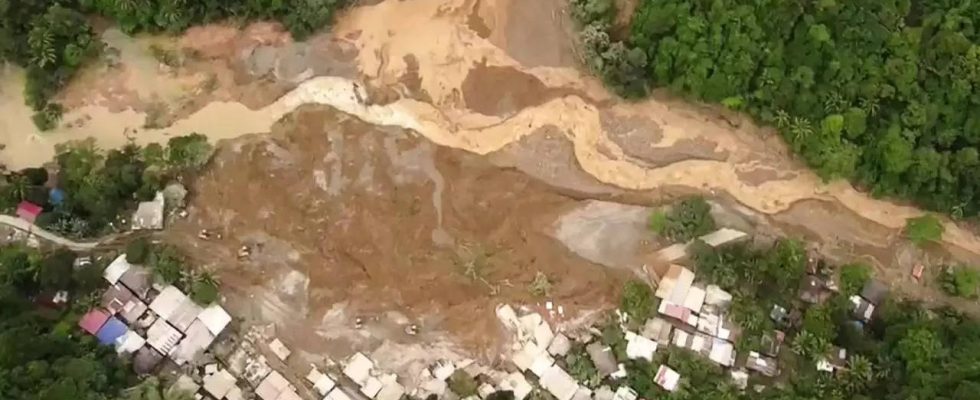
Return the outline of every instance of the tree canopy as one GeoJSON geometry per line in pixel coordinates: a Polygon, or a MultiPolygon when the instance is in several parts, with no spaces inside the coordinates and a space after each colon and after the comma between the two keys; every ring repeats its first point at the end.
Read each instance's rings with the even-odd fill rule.
{"type": "Polygon", "coordinates": [[[793,149],[824,178],[848,178],[876,194],[909,198],[928,208],[949,213],[955,217],[973,216],[980,212],[980,112],[980,9],[980,3],[968,0],[801,1],[787,0],[668,0],[639,2],[627,34],[617,38],[611,27],[613,0],[574,0],[575,15],[583,26],[580,35],[587,63],[620,94],[642,97],[650,87],[666,87],[682,95],[745,111],[762,121],[776,126],[793,149]]]}
{"type": "Polygon", "coordinates": [[[100,52],[102,46],[89,23],[88,15],[96,14],[113,19],[126,33],[153,32],[177,33],[194,24],[230,19],[243,21],[258,20],[273,20],[282,22],[295,38],[301,39],[330,23],[335,11],[346,4],[347,0],[294,0],[260,1],[219,0],[207,1],[159,0],[0,0],[0,61],[9,61],[25,68],[27,72],[25,95],[27,104],[35,110],[34,123],[43,130],[54,128],[60,119],[63,107],[51,100],[82,65],[100,52]]]}

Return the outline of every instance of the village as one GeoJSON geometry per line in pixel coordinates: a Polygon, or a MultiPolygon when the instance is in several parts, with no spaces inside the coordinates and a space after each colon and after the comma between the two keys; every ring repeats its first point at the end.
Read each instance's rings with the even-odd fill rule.
{"type": "MultiPolygon", "coordinates": [[[[305,377],[287,366],[291,351],[275,334],[275,328],[241,327],[220,304],[198,304],[178,287],[163,284],[149,267],[128,262],[125,253],[115,256],[102,273],[108,286],[99,303],[82,317],[77,326],[129,360],[137,374],[165,376],[174,389],[195,394],[196,399],[225,400],[367,400],[398,400],[404,398],[492,399],[504,393],[518,400],[552,397],[557,400],[636,400],[639,393],[624,383],[630,371],[623,364],[632,360],[655,361],[655,354],[671,348],[685,349],[727,370],[734,384],[744,390],[761,390],[762,383],[749,388],[751,374],[773,379],[780,375],[779,359],[787,333],[777,329],[764,335],[762,346],[740,354],[736,350],[741,329],[730,318],[733,295],[716,285],[701,283],[687,264],[690,243],[668,246],[655,254],[661,262],[642,267],[657,303],[656,315],[643,321],[630,321],[630,316],[617,310],[612,320],[618,336],[625,342],[625,352],[618,354],[597,326],[567,330],[548,322],[564,312],[561,305],[545,302],[542,315],[540,306],[499,304],[495,314],[512,337],[511,354],[501,355],[510,362],[492,369],[472,360],[443,360],[414,377],[400,377],[359,351],[342,360],[325,359],[320,365],[310,365],[305,377]],[[599,376],[587,381],[576,380],[569,372],[574,349],[583,349],[599,376]],[[422,382],[411,386],[404,382],[422,382]]],[[[799,300],[805,304],[822,303],[839,290],[834,277],[821,271],[812,257],[799,291],[799,300]]],[[[851,296],[855,325],[868,322],[888,292],[881,283],[871,280],[859,295],[851,296]]],[[[152,201],[141,203],[133,216],[134,230],[161,230],[166,219],[162,193],[152,201]]],[[[698,239],[714,248],[750,238],[747,233],[723,227],[698,239]]],[[[667,392],[676,391],[685,377],[668,364],[658,365],[654,383],[667,392]]],[[[816,368],[831,374],[847,367],[847,350],[833,347],[817,363],[816,368]]],[[[798,308],[774,304],[769,316],[778,327],[800,319],[798,308]]],[[[200,240],[208,240],[210,233],[201,231],[200,240]]],[[[248,249],[244,247],[238,256],[248,257],[248,249]]],[[[90,263],[92,258],[85,256],[78,263],[90,263]]],[[[19,212],[27,220],[31,215],[19,212]]]]}

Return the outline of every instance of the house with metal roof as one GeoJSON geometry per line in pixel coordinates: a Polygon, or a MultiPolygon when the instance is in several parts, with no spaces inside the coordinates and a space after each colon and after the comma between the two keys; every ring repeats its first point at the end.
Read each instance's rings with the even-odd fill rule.
{"type": "Polygon", "coordinates": [[[187,363],[192,362],[204,352],[214,341],[215,337],[202,322],[195,320],[186,331],[186,336],[169,355],[178,366],[187,363]]]}
{"type": "Polygon", "coordinates": [[[177,346],[183,336],[183,334],[164,320],[158,318],[150,327],[147,331],[147,344],[160,353],[164,355],[170,354],[177,346]]]}
{"type": "Polygon", "coordinates": [[[117,344],[117,340],[125,335],[128,331],[128,327],[125,323],[114,317],[109,317],[96,334],[100,344],[114,346],[117,344]]]}
{"type": "Polygon", "coordinates": [[[110,317],[109,313],[103,310],[97,309],[93,309],[84,315],[80,320],[78,324],[80,328],[92,335],[96,335],[110,317]]]}
{"type": "Polygon", "coordinates": [[[601,377],[605,377],[615,373],[619,370],[618,365],[611,348],[597,341],[586,346],[586,351],[590,357],[594,365],[599,372],[601,377]]]}
{"type": "Polygon", "coordinates": [[[141,318],[149,307],[133,294],[128,288],[118,283],[111,286],[103,293],[101,306],[113,314],[118,315],[121,319],[130,324],[134,323],[141,318]]]}
{"type": "Polygon", "coordinates": [[[132,218],[132,230],[159,230],[163,228],[164,222],[164,209],[165,203],[163,193],[158,191],[152,201],[140,202],[132,218]]]}
{"type": "Polygon", "coordinates": [[[560,367],[555,364],[547,369],[541,377],[539,382],[542,387],[550,393],[558,400],[571,400],[578,390],[579,386],[576,380],[560,367]]]}
{"type": "Polygon", "coordinates": [[[679,384],[680,378],[680,374],[666,365],[661,365],[656,374],[654,380],[660,387],[669,392],[672,392],[676,390],[679,384]]]}

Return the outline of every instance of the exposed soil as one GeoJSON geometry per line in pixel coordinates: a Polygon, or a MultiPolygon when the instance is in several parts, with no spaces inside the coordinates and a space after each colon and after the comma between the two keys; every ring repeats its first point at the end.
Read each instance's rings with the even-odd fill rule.
{"type": "Polygon", "coordinates": [[[717,198],[740,226],[813,239],[824,254],[842,262],[865,258],[898,290],[928,301],[948,302],[975,313],[980,305],[946,298],[931,284],[912,284],[907,271],[916,261],[980,263],[980,238],[948,222],[943,244],[922,252],[899,238],[905,219],[922,213],[907,205],[873,198],[844,182],[825,183],[798,161],[772,131],[719,108],[678,101],[661,92],[639,103],[619,100],[576,66],[565,0],[389,0],[345,10],[333,30],[296,44],[275,24],[257,24],[240,31],[220,24],[191,29],[181,38],[125,38],[107,30],[103,37],[120,51],[117,64],[92,65],[61,96],[71,108],[62,127],[46,133],[36,132],[22,98],[22,71],[5,67],[1,78],[0,160],[14,169],[49,161],[56,143],[93,136],[105,147],[165,140],[171,135],[201,132],[216,141],[250,133],[273,134],[239,139],[222,147],[211,170],[196,184],[191,217],[166,234],[220,273],[230,304],[238,314],[281,325],[283,334],[308,351],[345,355],[366,336],[403,343],[460,341],[472,354],[493,355],[499,342],[492,307],[501,302],[535,303],[526,286],[539,270],[555,281],[551,296],[570,313],[608,306],[627,270],[601,267],[572,254],[568,247],[608,264],[628,264],[632,258],[604,257],[612,249],[645,252],[637,215],[619,220],[633,232],[630,242],[600,241],[585,228],[563,236],[569,247],[553,239],[555,222],[593,198],[645,206],[682,194],[702,193],[717,198]],[[148,49],[151,43],[176,51],[182,63],[164,68],[148,49]],[[490,252],[481,281],[460,272],[482,250],[490,252]],[[222,230],[222,240],[200,241],[195,237],[201,228],[222,230]],[[423,335],[412,338],[398,332],[405,324],[419,322],[423,335]],[[326,104],[347,114],[318,110],[294,111],[305,104],[326,104]],[[239,263],[234,255],[242,244],[253,246],[252,258],[239,263]],[[363,330],[350,329],[356,315],[374,316],[363,330]]]}
{"type": "Polygon", "coordinates": [[[442,319],[423,326],[424,330],[446,330],[474,354],[489,352],[497,347],[496,318],[492,309],[499,303],[521,304],[544,300],[532,296],[528,287],[538,272],[544,273],[552,283],[548,299],[563,305],[569,318],[579,312],[610,306],[625,273],[610,270],[576,257],[550,236],[547,230],[560,211],[577,203],[519,172],[493,166],[480,157],[457,150],[436,147],[401,130],[378,128],[322,108],[304,108],[275,126],[270,136],[246,138],[225,146],[216,156],[210,172],[196,182],[189,218],[167,232],[170,239],[192,249],[195,259],[217,267],[223,283],[234,293],[269,293],[285,314],[274,318],[289,327],[316,326],[332,308],[344,303],[347,315],[377,315],[396,310],[414,322],[437,315],[442,319]],[[222,240],[200,241],[196,236],[201,228],[222,232],[222,240]],[[242,245],[252,246],[256,252],[246,261],[236,262],[234,255],[242,245]],[[467,275],[467,267],[478,270],[467,275]]]}

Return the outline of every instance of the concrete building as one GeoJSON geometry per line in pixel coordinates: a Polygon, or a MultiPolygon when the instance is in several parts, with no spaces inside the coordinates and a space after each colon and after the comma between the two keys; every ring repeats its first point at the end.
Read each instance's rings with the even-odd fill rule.
{"type": "Polygon", "coordinates": [[[576,380],[572,377],[560,367],[556,365],[553,365],[542,374],[540,381],[541,386],[550,393],[558,400],[572,400],[572,398],[578,390],[579,386],[576,380]]]}
{"type": "Polygon", "coordinates": [[[654,379],[657,384],[665,390],[669,392],[672,392],[676,390],[679,384],[680,376],[677,372],[665,365],[661,365],[654,379]]]}
{"type": "Polygon", "coordinates": [[[164,224],[164,212],[165,204],[164,197],[162,192],[157,192],[154,200],[145,202],[140,202],[137,209],[134,213],[132,219],[132,230],[159,230],[163,228],[164,224]]]}
{"type": "Polygon", "coordinates": [[[617,372],[619,368],[616,360],[612,352],[612,349],[597,341],[590,344],[585,348],[596,368],[599,372],[601,377],[605,377],[617,372]]]}

